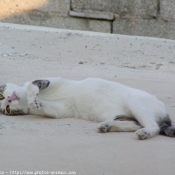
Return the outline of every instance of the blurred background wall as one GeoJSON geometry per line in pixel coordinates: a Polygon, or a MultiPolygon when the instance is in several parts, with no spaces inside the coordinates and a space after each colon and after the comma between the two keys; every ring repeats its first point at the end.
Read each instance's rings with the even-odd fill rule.
{"type": "Polygon", "coordinates": [[[175,39],[175,0],[0,0],[0,21],[3,22],[32,25],[43,26],[66,29],[80,30],[91,31],[120,34],[144,36],[164,38],[175,39]]]}

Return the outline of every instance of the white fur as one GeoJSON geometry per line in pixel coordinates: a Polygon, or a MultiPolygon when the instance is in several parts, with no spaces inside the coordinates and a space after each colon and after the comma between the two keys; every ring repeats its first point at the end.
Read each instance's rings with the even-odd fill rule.
{"type": "Polygon", "coordinates": [[[111,127],[110,131],[136,131],[137,139],[144,139],[153,137],[159,133],[159,128],[157,122],[166,116],[166,112],[163,103],[159,101],[156,97],[147,93],[143,91],[125,86],[118,83],[95,78],[90,78],[80,81],[71,81],[60,78],[45,78],[50,81],[50,85],[45,89],[41,90],[35,85],[31,82],[25,83],[23,87],[18,86],[13,84],[6,84],[6,88],[4,92],[4,96],[6,97],[10,95],[15,91],[20,100],[9,103],[7,102],[6,98],[0,103],[2,110],[5,109],[6,105],[9,104],[11,109],[22,109],[27,113],[37,115],[42,115],[50,117],[59,118],[66,118],[70,117],[101,122],[97,127],[99,129],[106,126],[110,126],[111,127]],[[132,121],[114,121],[114,118],[119,115],[129,116],[130,118],[134,118],[139,122],[141,126],[132,121]]]}

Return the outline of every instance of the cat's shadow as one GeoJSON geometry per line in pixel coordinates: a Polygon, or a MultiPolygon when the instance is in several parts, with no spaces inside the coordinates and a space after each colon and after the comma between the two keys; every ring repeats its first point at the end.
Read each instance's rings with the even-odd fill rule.
{"type": "Polygon", "coordinates": [[[35,115],[27,114],[29,115],[14,115],[16,116],[5,115],[1,113],[0,112],[0,117],[5,117],[7,119],[14,119],[21,120],[19,119],[26,120],[34,120],[32,121],[37,120],[42,120],[40,119],[45,120],[43,119],[48,120],[52,120],[56,118],[54,118],[45,116],[35,115]]]}

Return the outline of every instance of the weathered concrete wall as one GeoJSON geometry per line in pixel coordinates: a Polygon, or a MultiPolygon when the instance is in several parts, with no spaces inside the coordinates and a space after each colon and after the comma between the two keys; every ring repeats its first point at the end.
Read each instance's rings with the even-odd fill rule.
{"type": "MultiPolygon", "coordinates": [[[[69,29],[82,30],[103,32],[110,33],[114,33],[130,35],[146,36],[153,37],[158,37],[171,39],[175,39],[175,4],[174,0],[150,0],[152,1],[144,0],[49,0],[48,4],[41,8],[33,8],[33,10],[27,11],[23,11],[24,13],[11,17],[1,20],[2,22],[6,22],[24,24],[44,26],[60,28],[65,29],[69,29]]],[[[21,4],[19,2],[18,6],[21,4]]]]}

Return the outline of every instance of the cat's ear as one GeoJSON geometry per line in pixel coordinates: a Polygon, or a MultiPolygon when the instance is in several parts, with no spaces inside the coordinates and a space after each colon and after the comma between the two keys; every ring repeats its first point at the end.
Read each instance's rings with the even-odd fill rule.
{"type": "Polygon", "coordinates": [[[6,85],[4,84],[5,85],[1,85],[0,88],[0,93],[3,93],[5,89],[6,85]]]}
{"type": "Polygon", "coordinates": [[[50,83],[50,81],[46,80],[36,80],[31,83],[37,86],[38,86],[39,89],[42,90],[48,87],[50,83]]]}

